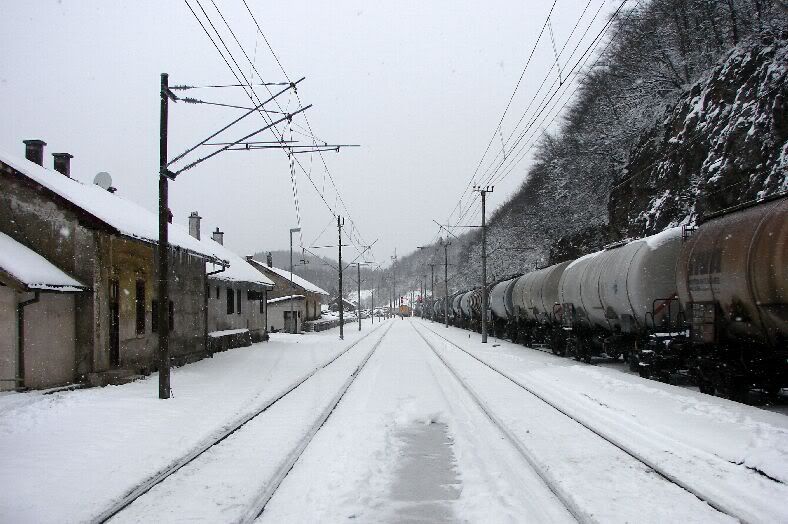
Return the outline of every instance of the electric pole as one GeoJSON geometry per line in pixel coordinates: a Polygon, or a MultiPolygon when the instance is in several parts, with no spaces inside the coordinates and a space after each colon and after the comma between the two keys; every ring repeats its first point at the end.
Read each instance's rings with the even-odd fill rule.
{"type": "Polygon", "coordinates": [[[358,292],[358,302],[357,306],[358,318],[358,330],[361,331],[361,288],[360,267],[361,263],[357,261],[357,266],[358,292]]]}
{"type": "Polygon", "coordinates": [[[338,284],[339,294],[338,298],[339,316],[340,327],[339,325],[340,340],[344,339],[343,321],[344,321],[343,287],[342,246],[342,228],[343,222],[340,216],[337,216],[338,238],[339,239],[338,246],[338,284]]]}
{"type": "Polygon", "coordinates": [[[479,192],[481,196],[482,220],[482,306],[482,343],[487,343],[488,336],[487,331],[488,295],[487,288],[487,266],[486,243],[486,194],[493,192],[495,186],[487,186],[483,188],[479,186],[475,186],[472,191],[479,192]]]}
{"type": "Polygon", "coordinates": [[[162,73],[160,91],[160,150],[159,173],[159,225],[158,262],[158,342],[159,372],[159,399],[170,399],[169,317],[169,302],[168,283],[169,277],[168,250],[168,233],[169,219],[167,161],[168,147],[168,103],[170,96],[167,73],[162,73]]]}
{"type": "Polygon", "coordinates": [[[393,261],[392,265],[393,279],[393,283],[392,294],[394,299],[395,307],[397,308],[397,312],[394,314],[399,314],[400,310],[399,298],[396,292],[396,264],[397,260],[396,249],[395,247],[395,253],[391,258],[393,261]]]}
{"type": "Polygon", "coordinates": [[[448,247],[452,244],[448,240],[445,242],[441,239],[440,243],[444,250],[444,278],[445,294],[444,307],[445,327],[448,328],[448,310],[449,306],[448,301],[449,301],[448,288],[448,247]]]}
{"type": "Polygon", "coordinates": [[[431,270],[431,277],[430,296],[433,301],[434,299],[434,268],[436,264],[429,264],[429,266],[431,270]]]}
{"type": "MultiPolygon", "coordinates": [[[[255,106],[214,133],[168,161],[168,104],[171,99],[174,103],[180,100],[192,103],[208,103],[191,98],[179,98],[174,91],[195,88],[191,86],[169,86],[168,73],[162,73],[160,80],[160,128],[159,175],[158,244],[156,248],[157,262],[157,285],[156,316],[158,345],[159,399],[167,399],[171,397],[170,346],[169,342],[173,305],[169,293],[169,280],[170,276],[168,227],[172,217],[169,207],[169,180],[175,180],[178,175],[225,151],[231,150],[235,151],[257,149],[286,149],[292,151],[294,147],[305,147],[282,141],[261,146],[245,141],[256,135],[273,128],[310,108],[311,104],[274,120],[267,121],[263,127],[231,142],[216,144],[223,146],[181,167],[172,166],[245,118],[260,111],[267,104],[286,92],[293,90],[304,78],[288,83],[286,87],[262,101],[258,100],[255,106]]],[[[307,146],[315,151],[341,147],[324,144],[320,146],[307,146]]],[[[227,264],[214,256],[208,259],[221,265],[227,264]]],[[[299,149],[298,153],[309,151],[299,149]]],[[[350,144],[341,146],[355,146],[350,144]]]]}

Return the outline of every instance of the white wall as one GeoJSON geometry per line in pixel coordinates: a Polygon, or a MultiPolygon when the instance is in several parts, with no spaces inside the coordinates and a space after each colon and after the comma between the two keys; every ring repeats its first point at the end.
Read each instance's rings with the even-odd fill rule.
{"type": "MultiPolygon", "coordinates": [[[[74,307],[74,296],[70,294],[52,293],[41,293],[39,302],[25,306],[25,386],[34,389],[41,389],[71,383],[75,378],[75,339],[76,335],[74,307]]],[[[17,360],[16,306],[18,302],[33,297],[32,293],[20,294],[6,287],[0,287],[0,379],[15,379],[17,360]]],[[[14,382],[4,380],[0,384],[0,388],[7,390],[16,387],[14,382]]]]}
{"type": "Polygon", "coordinates": [[[247,296],[248,288],[241,283],[232,283],[213,279],[209,279],[208,318],[208,332],[245,328],[253,332],[258,332],[262,335],[265,329],[265,308],[261,313],[259,300],[248,300],[247,296]],[[236,295],[235,312],[227,315],[227,286],[233,287],[236,295]],[[237,308],[237,295],[240,291],[242,295],[242,312],[238,315],[237,308]],[[219,287],[219,295],[217,299],[217,287],[219,287]]]}
{"type": "MultiPolygon", "coordinates": [[[[285,328],[284,317],[284,311],[290,311],[291,307],[289,300],[285,300],[268,305],[268,328],[271,330],[281,331],[285,328]]],[[[306,313],[305,313],[304,299],[293,300],[293,310],[301,313],[298,322],[298,332],[302,332],[302,323],[306,313]]]]}

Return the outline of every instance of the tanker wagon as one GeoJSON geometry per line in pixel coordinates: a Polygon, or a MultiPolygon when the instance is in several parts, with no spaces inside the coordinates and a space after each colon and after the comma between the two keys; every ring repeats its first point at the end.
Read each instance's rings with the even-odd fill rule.
{"type": "Polygon", "coordinates": [[[503,338],[507,337],[514,342],[516,342],[516,323],[513,321],[514,317],[514,309],[512,296],[517,277],[497,282],[492,288],[489,297],[489,304],[491,312],[492,320],[491,324],[493,336],[499,338],[503,338]]]}
{"type": "Polygon", "coordinates": [[[556,354],[562,355],[565,346],[560,321],[562,308],[559,303],[559,287],[560,279],[565,270],[572,262],[567,261],[528,273],[518,278],[512,288],[512,303],[514,312],[515,330],[518,341],[528,345],[541,345],[549,348],[556,354]]]}
{"type": "Polygon", "coordinates": [[[679,316],[678,304],[670,302],[676,297],[676,263],[682,240],[682,227],[669,229],[652,236],[632,241],[625,241],[609,246],[604,250],[578,259],[567,266],[560,278],[559,289],[566,352],[579,360],[590,362],[592,356],[605,355],[615,360],[622,356],[635,366],[636,362],[629,357],[648,344],[655,327],[664,325],[667,319],[679,316]]]}
{"type": "Polygon", "coordinates": [[[456,327],[461,327],[462,320],[461,301],[464,292],[461,292],[450,295],[449,320],[449,324],[456,327]]]}
{"type": "Polygon", "coordinates": [[[689,366],[703,392],[727,396],[736,400],[746,400],[753,389],[773,395],[788,385],[788,194],[782,193],[764,201],[746,204],[705,217],[682,244],[677,263],[677,295],[683,312],[669,336],[654,340],[651,345],[652,353],[642,361],[651,373],[669,371],[679,366],[689,366]]]}

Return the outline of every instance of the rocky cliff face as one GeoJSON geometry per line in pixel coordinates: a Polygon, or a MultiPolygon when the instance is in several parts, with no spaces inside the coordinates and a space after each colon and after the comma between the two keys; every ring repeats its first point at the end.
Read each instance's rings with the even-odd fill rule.
{"type": "Polygon", "coordinates": [[[736,47],[720,64],[682,96],[678,103],[667,111],[664,119],[644,134],[631,153],[626,169],[612,188],[608,206],[610,230],[630,238],[653,234],[673,225],[693,223],[700,215],[788,190],[788,113],[786,106],[788,98],[788,41],[770,38],[746,42],[736,47]]]}

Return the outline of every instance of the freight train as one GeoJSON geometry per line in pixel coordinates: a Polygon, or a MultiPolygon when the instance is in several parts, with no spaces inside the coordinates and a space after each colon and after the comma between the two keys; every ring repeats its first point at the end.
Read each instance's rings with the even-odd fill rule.
{"type": "MultiPolygon", "coordinates": [[[[744,401],[753,389],[773,396],[788,385],[788,192],[771,198],[739,206],[699,219],[696,226],[672,228],[650,237],[616,243],[597,252],[494,283],[488,287],[488,324],[492,335],[529,345],[549,348],[552,352],[588,362],[594,355],[627,360],[631,369],[644,376],[666,381],[679,374],[691,377],[702,391],[744,401]]],[[[481,331],[482,295],[480,287],[433,301],[424,311],[431,319],[468,329],[481,331]]]]}

